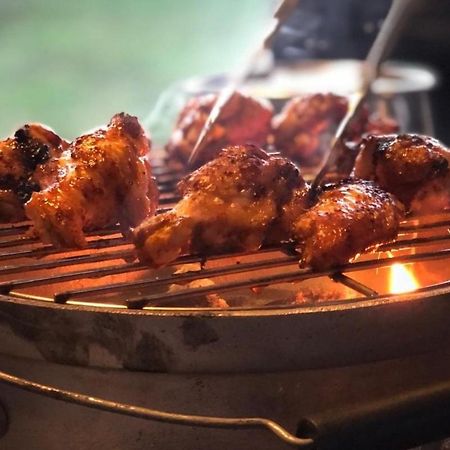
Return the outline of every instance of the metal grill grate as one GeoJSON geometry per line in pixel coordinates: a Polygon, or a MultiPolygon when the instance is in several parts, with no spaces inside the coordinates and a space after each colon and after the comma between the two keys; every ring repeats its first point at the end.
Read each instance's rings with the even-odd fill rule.
{"type": "MultiPolygon", "coordinates": [[[[437,283],[432,278],[421,289],[424,293],[437,286],[449,285],[450,271],[447,261],[450,257],[450,213],[443,216],[419,220],[409,220],[402,223],[399,238],[393,243],[381,246],[374,252],[363,255],[355,261],[332,270],[316,271],[298,268],[298,256],[292,249],[268,247],[252,253],[214,255],[205,263],[201,257],[193,255],[180,258],[167,268],[155,271],[134,260],[132,244],[115,227],[88,234],[89,238],[88,246],[81,250],[59,250],[41,243],[36,239],[27,236],[28,223],[0,226],[0,260],[3,265],[0,269],[0,294],[27,299],[35,299],[65,303],[105,305],[130,308],[191,306],[210,295],[220,295],[241,290],[241,301],[230,306],[244,308],[256,306],[254,302],[247,303],[242,297],[252,297],[248,288],[258,288],[289,283],[294,283],[297,289],[301,289],[301,283],[315,279],[327,279],[330,286],[339,286],[347,289],[346,299],[357,297],[375,299],[384,293],[363,280],[372,279],[374,273],[395,263],[409,264],[418,263],[422,265],[437,262],[438,266],[430,266],[433,273],[440,272],[441,276],[437,283]],[[372,275],[368,277],[359,276],[367,272],[372,275]]],[[[175,186],[181,175],[160,166],[154,168],[161,194],[161,213],[176,201],[175,186]]],[[[257,307],[269,307],[276,303],[270,297],[257,303],[257,307]]]]}

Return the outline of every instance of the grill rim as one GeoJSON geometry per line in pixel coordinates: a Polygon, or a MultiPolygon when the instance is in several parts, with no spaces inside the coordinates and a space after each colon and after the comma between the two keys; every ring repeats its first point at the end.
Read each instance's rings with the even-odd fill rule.
{"type": "Polygon", "coordinates": [[[420,290],[403,294],[394,294],[384,295],[373,299],[365,297],[345,300],[337,300],[328,304],[301,306],[269,306],[265,308],[245,307],[216,308],[210,307],[185,308],[177,307],[146,307],[138,309],[132,309],[122,305],[113,306],[109,304],[102,306],[94,306],[87,302],[63,303],[31,299],[0,294],[0,302],[12,302],[19,305],[69,311],[96,313],[117,314],[136,316],[145,316],[164,317],[171,316],[179,318],[200,317],[217,319],[235,317],[243,318],[272,317],[294,315],[322,314],[352,310],[370,308],[374,309],[387,304],[407,303],[424,301],[428,301],[434,298],[450,296],[450,280],[440,284],[424,288],[424,292],[420,290]]]}

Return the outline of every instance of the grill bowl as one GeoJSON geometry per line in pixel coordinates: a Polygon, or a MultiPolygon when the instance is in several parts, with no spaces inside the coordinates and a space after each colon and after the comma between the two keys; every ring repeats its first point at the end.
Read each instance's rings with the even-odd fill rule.
{"type": "MultiPolygon", "coordinates": [[[[252,254],[214,255],[203,268],[201,258],[194,255],[181,258],[168,268],[155,272],[133,260],[132,245],[114,229],[93,233],[87,249],[67,252],[45,246],[26,236],[28,223],[3,226],[0,259],[4,265],[0,270],[0,330],[3,346],[3,353],[67,364],[160,372],[182,372],[193,373],[269,371],[332,367],[424,353],[447,347],[450,341],[447,317],[450,312],[449,215],[403,222],[398,240],[359,257],[355,261],[333,270],[320,272],[297,268],[297,256],[282,248],[265,248],[252,254]],[[399,295],[388,294],[390,268],[394,262],[406,264],[423,286],[415,292],[399,295]],[[231,307],[221,308],[221,300],[226,300],[231,307]]],[[[156,166],[155,171],[162,189],[162,210],[176,200],[172,187],[180,175],[156,166]]]]}

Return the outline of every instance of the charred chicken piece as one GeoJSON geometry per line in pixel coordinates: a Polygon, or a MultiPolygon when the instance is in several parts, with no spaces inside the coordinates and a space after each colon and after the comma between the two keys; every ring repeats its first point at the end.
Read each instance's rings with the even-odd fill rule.
{"type": "Polygon", "coordinates": [[[374,181],[385,190],[395,195],[405,206],[407,210],[414,214],[423,214],[443,211],[450,208],[450,172],[449,168],[450,152],[438,141],[430,137],[410,134],[395,135],[369,136],[362,141],[357,159],[355,164],[354,173],[356,177],[374,181]]]}
{"type": "MultiPolygon", "coordinates": [[[[218,119],[207,136],[207,141],[197,163],[197,167],[213,159],[219,152],[223,148],[230,145],[251,144],[264,147],[271,130],[272,108],[268,102],[260,100],[235,92],[223,109],[218,119]]],[[[177,166],[185,167],[202,129],[217,98],[216,94],[211,94],[190,99],[180,113],[176,123],[175,128],[166,147],[169,162],[177,166]]]]}
{"type": "Polygon", "coordinates": [[[12,222],[24,220],[25,216],[23,204],[28,201],[34,191],[38,191],[45,188],[55,180],[56,175],[55,168],[57,159],[69,144],[58,136],[49,128],[40,124],[26,124],[11,137],[0,142],[0,222],[12,222]]]}
{"type": "Polygon", "coordinates": [[[183,198],[171,211],[148,219],[134,230],[134,239],[140,260],[154,267],[166,265],[184,253],[197,253],[205,256],[215,252],[255,250],[261,246],[269,226],[280,213],[281,206],[289,199],[292,191],[302,180],[296,167],[286,159],[278,157],[271,157],[262,150],[254,146],[230,146],[223,150],[217,158],[203,166],[180,182],[179,190],[183,198]]]}
{"type": "MultiPolygon", "coordinates": [[[[287,103],[280,114],[273,118],[273,126],[274,146],[281,152],[295,161],[311,166],[320,163],[337,127],[346,114],[348,107],[348,101],[346,97],[329,93],[325,94],[314,94],[296,97],[287,103]]],[[[364,134],[370,132],[374,134],[396,132],[399,126],[393,119],[378,117],[374,115],[370,115],[367,108],[361,108],[359,114],[349,126],[343,141],[359,141],[364,134]]]]}
{"type": "Polygon", "coordinates": [[[122,113],[114,116],[106,128],[102,128],[77,138],[63,154],[58,163],[58,178],[56,182],[40,192],[35,192],[26,206],[26,214],[33,222],[35,231],[45,242],[64,247],[83,247],[86,243],[84,231],[101,228],[119,222],[123,230],[130,226],[135,226],[147,216],[154,213],[157,203],[157,189],[148,164],[143,160],[150,148],[149,140],[135,117],[122,113]]]}
{"type": "Polygon", "coordinates": [[[403,216],[403,207],[392,195],[384,191],[371,182],[359,180],[350,180],[339,184],[327,186],[320,195],[317,203],[311,208],[296,218],[292,223],[291,234],[301,254],[301,261],[303,265],[319,270],[330,268],[347,262],[358,254],[376,245],[388,242],[396,238],[400,221],[403,216]]]}

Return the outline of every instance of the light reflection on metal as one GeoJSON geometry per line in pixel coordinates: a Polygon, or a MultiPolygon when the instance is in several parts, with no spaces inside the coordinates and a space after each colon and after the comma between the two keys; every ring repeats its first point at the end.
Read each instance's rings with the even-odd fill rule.
{"type": "Polygon", "coordinates": [[[286,443],[304,449],[310,449],[313,445],[313,440],[299,438],[289,432],[279,424],[269,419],[256,417],[248,418],[235,418],[204,416],[172,413],[111,401],[50,386],[41,384],[0,371],[0,382],[8,384],[21,389],[58,400],[108,412],[160,422],[182,425],[212,428],[241,429],[257,428],[269,430],[286,443]]]}

